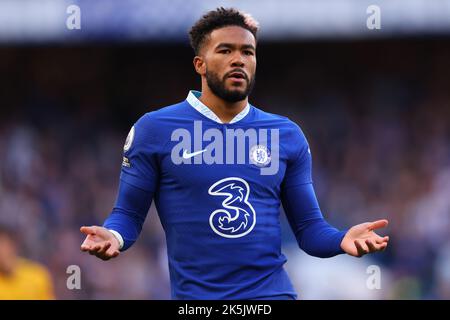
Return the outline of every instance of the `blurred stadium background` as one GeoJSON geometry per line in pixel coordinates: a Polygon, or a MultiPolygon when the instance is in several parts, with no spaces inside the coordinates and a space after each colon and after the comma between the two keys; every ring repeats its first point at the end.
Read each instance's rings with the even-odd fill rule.
{"type": "Polygon", "coordinates": [[[79,251],[83,236],[78,230],[81,225],[101,224],[111,209],[115,199],[124,141],[131,125],[144,113],[184,99],[189,89],[201,87],[192,65],[193,54],[187,42],[187,29],[201,14],[218,6],[233,6],[252,14],[261,24],[261,36],[258,49],[257,85],[249,101],[264,110],[288,116],[302,126],[312,147],[315,186],[323,213],[330,222],[341,228],[387,216],[391,223],[385,232],[391,236],[390,248],[383,253],[356,259],[346,256],[323,260],[306,256],[299,250],[283,215],[284,251],[289,259],[287,266],[301,299],[450,299],[450,1],[401,0],[393,1],[334,0],[168,1],[50,1],[0,0],[0,223],[13,228],[20,244],[20,255],[46,267],[53,282],[55,296],[59,299],[168,299],[170,295],[164,235],[156,211],[152,206],[140,239],[135,246],[117,259],[105,263],[79,251]],[[67,6],[77,4],[81,10],[81,30],[66,29],[67,6]],[[67,290],[68,265],[79,265],[82,273],[81,290],[67,290]],[[381,10],[381,30],[369,30],[366,25],[368,5],[378,5],[381,10]],[[380,290],[369,290],[366,285],[369,265],[380,266],[382,283],[380,290]]]}

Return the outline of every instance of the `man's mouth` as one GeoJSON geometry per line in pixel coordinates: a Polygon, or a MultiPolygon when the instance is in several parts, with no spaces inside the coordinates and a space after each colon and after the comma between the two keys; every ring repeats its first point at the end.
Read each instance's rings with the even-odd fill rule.
{"type": "Polygon", "coordinates": [[[242,82],[246,80],[246,75],[242,72],[232,72],[234,73],[230,73],[227,78],[229,78],[234,81],[238,82],[242,82]]]}

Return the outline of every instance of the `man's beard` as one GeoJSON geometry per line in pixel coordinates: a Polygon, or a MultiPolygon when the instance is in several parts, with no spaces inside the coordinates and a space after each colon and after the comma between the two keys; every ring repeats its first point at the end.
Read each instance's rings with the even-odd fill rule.
{"type": "Polygon", "coordinates": [[[221,80],[217,74],[206,70],[206,77],[207,83],[212,92],[217,96],[225,101],[234,103],[235,102],[241,101],[248,97],[254,86],[255,80],[255,76],[251,79],[246,78],[246,87],[244,91],[238,90],[230,90],[226,89],[225,84],[228,74],[221,80]]]}

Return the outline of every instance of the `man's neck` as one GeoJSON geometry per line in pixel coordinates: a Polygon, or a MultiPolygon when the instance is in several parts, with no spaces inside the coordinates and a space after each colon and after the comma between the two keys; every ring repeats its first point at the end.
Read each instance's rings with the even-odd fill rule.
{"type": "Polygon", "coordinates": [[[202,94],[199,100],[216,114],[219,119],[224,123],[229,123],[237,115],[243,110],[244,110],[248,103],[248,98],[245,98],[244,100],[236,102],[227,102],[213,94],[208,87],[205,91],[202,87],[202,94]]]}

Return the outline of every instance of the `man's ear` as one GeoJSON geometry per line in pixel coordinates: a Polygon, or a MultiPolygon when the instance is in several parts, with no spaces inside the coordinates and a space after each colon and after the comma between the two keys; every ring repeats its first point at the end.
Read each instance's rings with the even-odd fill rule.
{"type": "Polygon", "coordinates": [[[202,76],[206,74],[206,64],[202,56],[195,56],[193,60],[194,67],[197,73],[202,76]]]}

